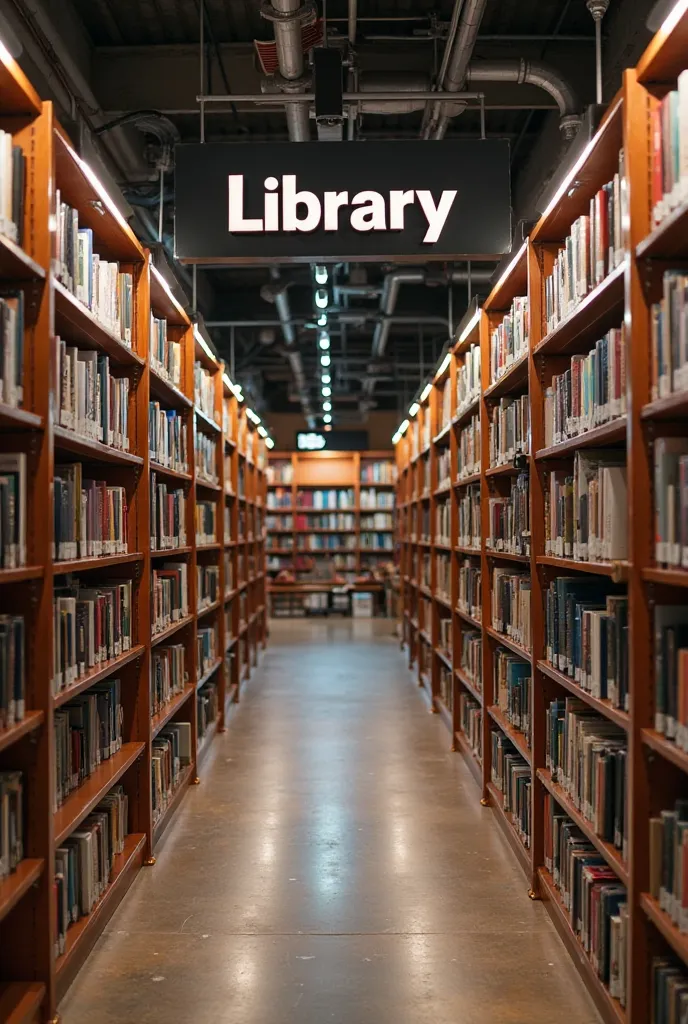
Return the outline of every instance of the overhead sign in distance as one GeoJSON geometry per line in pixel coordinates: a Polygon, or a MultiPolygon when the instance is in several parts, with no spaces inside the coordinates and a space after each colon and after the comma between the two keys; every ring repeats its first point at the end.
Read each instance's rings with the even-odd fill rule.
{"type": "Polygon", "coordinates": [[[348,143],[183,144],[176,148],[175,193],[175,254],[184,262],[246,262],[270,259],[305,261],[347,258],[378,260],[385,257],[414,259],[489,258],[508,252],[511,238],[509,147],[505,140],[443,141],[441,145],[419,142],[348,143]]]}

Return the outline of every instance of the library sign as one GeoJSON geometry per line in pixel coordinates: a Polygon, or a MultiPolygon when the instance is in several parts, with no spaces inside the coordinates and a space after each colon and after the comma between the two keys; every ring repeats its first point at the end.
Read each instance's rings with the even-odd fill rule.
{"type": "Polygon", "coordinates": [[[428,141],[339,143],[182,144],[175,148],[175,255],[183,262],[243,263],[275,259],[306,262],[344,258],[359,260],[477,258],[495,257],[509,250],[511,235],[509,144],[504,140],[443,141],[441,146],[428,141]]]}

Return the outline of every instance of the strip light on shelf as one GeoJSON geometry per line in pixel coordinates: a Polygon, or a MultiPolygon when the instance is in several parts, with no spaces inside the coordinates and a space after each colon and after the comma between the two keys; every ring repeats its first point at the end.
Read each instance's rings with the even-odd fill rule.
{"type": "Polygon", "coordinates": [[[326,400],[323,404],[323,410],[327,413],[331,412],[332,406],[331,402],[326,400]]]}
{"type": "Polygon", "coordinates": [[[328,412],[326,412],[323,417],[323,421],[327,424],[331,423],[332,419],[332,415],[328,412]]]}
{"type": "Polygon", "coordinates": [[[323,373],[321,378],[322,384],[327,385],[331,384],[331,377],[329,373],[323,373]]]}
{"type": "Polygon", "coordinates": [[[317,324],[320,327],[324,327],[327,323],[327,314],[324,312],[318,317],[317,324]]]}
{"type": "Polygon", "coordinates": [[[198,327],[194,326],[194,337],[203,350],[212,360],[216,360],[216,357],[206,341],[201,334],[198,327]]]}
{"type": "Polygon", "coordinates": [[[451,360],[451,352],[447,352],[435,375],[435,379],[439,378],[445,371],[449,365],[451,360]]]}
{"type": "Polygon", "coordinates": [[[460,345],[468,338],[479,322],[481,310],[477,308],[473,316],[462,332],[458,340],[460,345]]]}
{"type": "Polygon", "coordinates": [[[429,395],[432,389],[432,381],[426,384],[421,393],[419,401],[422,403],[429,395]]]}
{"type": "Polygon", "coordinates": [[[410,417],[415,417],[420,408],[420,404],[416,401],[414,401],[409,408],[408,412],[410,417]]]}
{"type": "Polygon", "coordinates": [[[249,407],[246,408],[246,413],[249,419],[256,425],[261,424],[261,418],[249,407]]]}
{"type": "Polygon", "coordinates": [[[319,341],[319,345],[322,350],[328,350],[330,347],[330,338],[327,332],[323,331],[320,335],[319,341]]]}
{"type": "Polygon", "coordinates": [[[265,443],[268,448],[269,449],[273,449],[275,444],[274,440],[270,437],[269,436],[265,439],[265,443]]]}
{"type": "Polygon", "coordinates": [[[675,29],[680,19],[688,10],[688,0],[677,0],[675,5],[665,19],[659,31],[663,34],[668,35],[675,29]]]}
{"type": "Polygon", "coordinates": [[[323,397],[328,398],[329,398],[332,392],[331,387],[326,385],[324,385],[321,390],[323,397]]]}
{"type": "Polygon", "coordinates": [[[258,425],[257,429],[260,436],[264,439],[268,437],[268,435],[267,431],[263,425],[261,424],[262,425],[258,425]]]}

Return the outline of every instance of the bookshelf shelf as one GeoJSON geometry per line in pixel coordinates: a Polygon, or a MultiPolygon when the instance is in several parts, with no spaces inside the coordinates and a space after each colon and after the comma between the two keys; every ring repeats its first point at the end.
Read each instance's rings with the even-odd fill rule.
{"type": "Polygon", "coordinates": [[[490,717],[499,728],[511,741],[514,745],[519,753],[530,766],[532,763],[530,746],[527,738],[524,733],[514,728],[496,705],[487,708],[490,717]]]}
{"type": "Polygon", "coordinates": [[[55,448],[73,453],[81,456],[87,461],[103,461],[115,464],[135,466],[142,466],[144,461],[142,457],[131,453],[125,452],[97,441],[84,438],[73,432],[58,426],[53,426],[53,433],[55,448]]]}
{"type": "Polygon", "coordinates": [[[494,400],[523,389],[527,385],[529,360],[527,352],[514,361],[504,373],[493,383],[488,386],[483,394],[483,401],[494,400]]]}
{"type": "Polygon", "coordinates": [[[38,1019],[38,1015],[46,993],[46,987],[43,983],[31,982],[0,983],[0,1019],[7,1024],[32,1024],[38,1019]]]}
{"type": "Polygon", "coordinates": [[[458,478],[455,482],[454,487],[458,488],[472,485],[473,484],[480,483],[481,479],[481,473],[476,473],[463,478],[458,478]]]}
{"type": "Polygon", "coordinates": [[[144,557],[143,552],[133,552],[124,554],[58,561],[54,561],[54,571],[55,575],[70,573],[79,573],[141,562],[144,557]]]}
{"type": "Polygon", "coordinates": [[[98,766],[91,776],[84,780],[83,784],[71,792],[63,803],[54,814],[55,845],[60,845],[78,826],[83,820],[135,762],[145,750],[145,742],[130,742],[123,744],[120,750],[98,766]]]}
{"type": "Polygon", "coordinates": [[[688,418],[688,391],[679,391],[646,404],[641,408],[641,420],[665,420],[684,419],[688,418]]]}
{"type": "Polygon", "coordinates": [[[628,868],[619,851],[611,844],[605,841],[596,834],[590,822],[579,812],[562,787],[552,781],[550,772],[546,769],[538,769],[536,773],[541,783],[596,848],[608,865],[617,875],[624,885],[628,886],[629,882],[628,868]]]}
{"type": "MultiPolygon", "coordinates": [[[[217,601],[213,602],[206,606],[200,607],[197,611],[197,620],[216,611],[220,607],[221,601],[218,599],[217,601]]],[[[245,588],[248,584],[247,580],[243,585],[245,588]]]]}
{"type": "Polygon", "coordinates": [[[222,489],[218,483],[196,476],[196,486],[199,488],[216,493],[220,493],[222,489]]]}
{"type": "Polygon", "coordinates": [[[43,578],[45,569],[41,566],[25,566],[15,569],[6,569],[0,570],[0,585],[8,585],[14,583],[28,582],[43,578]]]}
{"type": "Polygon", "coordinates": [[[151,365],[150,370],[150,388],[151,396],[158,399],[174,409],[183,410],[190,409],[193,405],[193,401],[176,386],[163,376],[151,365]]]}
{"type": "Polygon", "coordinates": [[[463,611],[457,606],[456,611],[457,616],[468,624],[473,628],[479,631],[482,629],[482,624],[480,620],[475,618],[468,613],[463,611]]]}
{"type": "Polygon", "coordinates": [[[497,466],[488,468],[485,472],[485,476],[488,478],[495,477],[516,476],[524,470],[516,467],[512,464],[497,466]]]}
{"type": "Polygon", "coordinates": [[[684,202],[674,210],[636,246],[636,255],[638,259],[684,259],[688,254],[688,203],[684,202]]]}
{"type": "Polygon", "coordinates": [[[135,878],[137,870],[142,864],[146,839],[146,835],[133,833],[125,839],[123,852],[114,858],[114,865],[109,885],[91,912],[69,927],[66,934],[64,953],[56,959],[55,964],[58,998],[62,997],[78,972],[100,934],[118,906],[135,878]]]}
{"type": "Polygon", "coordinates": [[[145,649],[144,644],[135,644],[127,652],[102,664],[76,681],[76,682],[55,694],[53,700],[54,707],[58,708],[79,694],[112,675],[118,672],[125,666],[143,656],[145,649]]]}
{"type": "Polygon", "coordinates": [[[5,729],[0,729],[0,751],[4,750],[41,727],[43,724],[45,716],[43,711],[26,711],[23,719],[12,727],[5,729]]]}
{"type": "Polygon", "coordinates": [[[216,673],[221,666],[223,659],[219,657],[199,678],[196,683],[196,690],[198,690],[209,681],[212,676],[216,673]]]}
{"type": "Polygon", "coordinates": [[[617,326],[623,315],[625,262],[618,266],[580,302],[578,306],[553,329],[533,350],[534,356],[581,352],[587,352],[597,339],[601,337],[609,327],[617,326]]]}
{"type": "Polygon", "coordinates": [[[597,698],[585,690],[573,679],[545,661],[539,660],[536,667],[550,679],[557,683],[573,695],[579,698],[620,727],[628,732],[630,725],[630,716],[624,711],[615,707],[609,700],[597,698]]]}
{"type": "Polygon", "coordinates": [[[85,306],[57,279],[53,279],[52,284],[55,301],[55,316],[58,332],[92,348],[95,347],[108,356],[116,363],[123,366],[141,366],[144,362],[143,358],[125,344],[96,319],[89,309],[85,306]]]}
{"type": "Polygon", "coordinates": [[[478,411],[480,407],[480,398],[478,395],[472,402],[456,413],[452,421],[452,426],[461,426],[472,418],[478,411]]]}
{"type": "Polygon", "coordinates": [[[526,565],[530,563],[530,556],[521,554],[495,550],[487,548],[486,551],[486,555],[488,559],[507,561],[526,565]]]}
{"type": "Polygon", "coordinates": [[[541,555],[536,557],[536,564],[544,566],[548,566],[576,572],[588,573],[610,577],[619,582],[628,579],[629,569],[629,564],[625,562],[609,562],[582,561],[561,557],[541,555]]]}
{"type": "Polygon", "coordinates": [[[480,690],[473,681],[466,676],[461,670],[455,668],[455,673],[456,677],[460,683],[478,702],[482,707],[483,703],[483,696],[480,690]]]}
{"type": "Polygon", "coordinates": [[[451,600],[442,594],[436,593],[433,598],[441,605],[446,608],[450,611],[452,610],[452,605],[451,600]]]}
{"type": "Polygon", "coordinates": [[[163,464],[151,459],[150,462],[150,469],[160,476],[179,483],[183,485],[191,482],[192,478],[190,473],[177,470],[164,466],[163,464]]]}
{"type": "Polygon", "coordinates": [[[688,753],[685,752],[673,742],[667,739],[653,728],[646,728],[641,730],[641,740],[644,745],[660,755],[673,764],[685,773],[688,773],[688,753]]]}
{"type": "Polygon", "coordinates": [[[36,430],[44,429],[44,421],[43,417],[22,408],[15,408],[0,402],[0,428],[5,431],[36,430]]]}
{"type": "Polygon", "coordinates": [[[627,1017],[618,1000],[612,998],[588,958],[572,927],[566,910],[549,872],[541,866],[537,872],[540,892],[546,907],[570,955],[583,975],[586,985],[596,1004],[606,1024],[625,1024],[627,1017]]]}
{"type": "Polygon", "coordinates": [[[530,651],[506,635],[486,625],[485,630],[486,634],[494,640],[498,644],[507,648],[525,661],[531,662],[532,655],[530,651]]]}
{"type": "Polygon", "coordinates": [[[194,409],[197,425],[201,427],[201,429],[206,430],[212,433],[221,433],[221,426],[209,417],[201,410],[195,406],[194,409]]]}
{"type": "Polygon", "coordinates": [[[649,893],[641,893],[640,898],[640,905],[649,919],[683,962],[688,965],[688,935],[682,933],[672,920],[669,914],[662,910],[658,902],[649,893]]]}
{"type": "Polygon", "coordinates": [[[163,549],[158,550],[156,549],[151,551],[150,554],[151,559],[172,559],[190,554],[195,549],[190,545],[185,545],[180,547],[163,549]]]}
{"type": "Polygon", "coordinates": [[[481,554],[481,549],[473,547],[456,545],[455,551],[460,554],[471,556],[475,556],[479,557],[481,554]]]}
{"type": "MultiPolygon", "coordinates": [[[[155,823],[153,830],[153,848],[155,848],[167,827],[173,818],[181,802],[187,791],[190,782],[193,776],[193,765],[189,765],[180,771],[178,783],[169,799],[165,809],[155,823]]],[[[200,753],[200,747],[196,756],[198,764],[200,753]]]]}
{"type": "Polygon", "coordinates": [[[487,791],[491,799],[491,805],[495,812],[496,818],[509,844],[513,850],[525,874],[529,877],[531,868],[530,863],[530,853],[524,845],[504,807],[504,799],[502,794],[493,782],[487,782],[487,791]]]}
{"type": "Polygon", "coordinates": [[[627,418],[623,416],[578,435],[546,448],[542,448],[535,453],[534,457],[536,461],[542,461],[561,458],[562,456],[573,455],[577,450],[625,442],[627,435],[627,418]]]}
{"type": "Polygon", "coordinates": [[[447,669],[452,670],[452,661],[451,654],[447,652],[440,649],[435,648],[435,652],[437,656],[447,669]]]}
{"type": "Polygon", "coordinates": [[[678,569],[649,568],[641,570],[641,577],[645,582],[668,586],[684,588],[688,586],[688,570],[678,569]]]}
{"type": "Polygon", "coordinates": [[[4,235],[0,233],[0,276],[3,280],[12,281],[45,281],[46,271],[18,245],[4,235]]]}
{"type": "Polygon", "coordinates": [[[195,687],[189,684],[160,710],[151,719],[151,738],[154,739],[164,727],[184,705],[192,694],[195,692],[195,687]]]}
{"type": "Polygon", "coordinates": [[[43,859],[26,859],[21,860],[14,872],[0,881],[0,922],[16,906],[32,885],[34,885],[40,877],[44,869],[45,863],[43,859]]]}
{"type": "Polygon", "coordinates": [[[194,614],[189,614],[174,622],[161,632],[152,635],[151,642],[152,646],[156,646],[166,641],[193,622],[195,618],[194,614]]]}

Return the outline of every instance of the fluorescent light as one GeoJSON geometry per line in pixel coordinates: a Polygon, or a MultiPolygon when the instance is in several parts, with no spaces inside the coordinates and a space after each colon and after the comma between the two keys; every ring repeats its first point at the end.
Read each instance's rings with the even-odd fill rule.
{"type": "Polygon", "coordinates": [[[332,419],[331,413],[327,412],[323,415],[323,420],[325,424],[327,424],[331,423],[332,419]]]}
{"type": "Polygon", "coordinates": [[[244,402],[244,397],[239,386],[235,384],[234,390],[234,394],[240,404],[244,402]]]}
{"type": "Polygon", "coordinates": [[[247,416],[253,423],[257,425],[261,423],[261,419],[251,408],[247,407],[246,412],[247,416]]]}
{"type": "Polygon", "coordinates": [[[274,448],[274,444],[275,444],[274,440],[270,437],[266,437],[265,442],[266,446],[270,449],[274,448]]]}
{"type": "Polygon", "coordinates": [[[171,301],[180,312],[184,312],[180,304],[173,294],[167,281],[156,267],[150,262],[150,269],[152,274],[157,280],[171,301]]]}
{"type": "Polygon", "coordinates": [[[327,322],[327,314],[323,312],[318,318],[317,323],[318,326],[322,327],[326,326],[327,322]]]}
{"type": "Polygon", "coordinates": [[[327,290],[323,288],[320,288],[316,290],[314,298],[316,306],[319,308],[324,309],[328,306],[329,298],[327,290]]]}
{"type": "Polygon", "coordinates": [[[198,327],[194,326],[194,336],[196,340],[201,347],[204,351],[211,359],[215,360],[216,356],[210,348],[208,344],[201,334],[198,327]]]}
{"type": "Polygon", "coordinates": [[[476,309],[475,313],[459,337],[459,344],[463,343],[470,335],[478,323],[479,323],[481,310],[480,309],[476,309]]]}
{"type": "Polygon", "coordinates": [[[330,347],[330,337],[326,332],[322,332],[319,339],[319,345],[322,350],[328,350],[330,347]]]}
{"type": "Polygon", "coordinates": [[[419,400],[422,404],[429,395],[431,391],[433,386],[431,382],[426,384],[421,393],[419,400]]]}
{"type": "Polygon", "coordinates": [[[403,436],[409,426],[409,419],[403,420],[398,429],[399,436],[403,436]]]}
{"type": "Polygon", "coordinates": [[[317,284],[322,285],[326,284],[328,280],[328,271],[326,266],[320,265],[316,265],[315,270],[315,280],[317,284]]]}
{"type": "Polygon", "coordinates": [[[324,412],[328,413],[331,412],[332,408],[332,403],[327,400],[323,402],[323,408],[324,412]]]}
{"type": "Polygon", "coordinates": [[[259,425],[257,429],[260,436],[264,438],[268,437],[267,431],[264,426],[260,425],[259,425]]]}
{"type": "Polygon", "coordinates": [[[401,435],[396,431],[392,438],[392,443],[395,445],[400,439],[401,435]]]}
{"type": "MultiPolygon", "coordinates": [[[[521,246],[500,277],[495,287],[495,290],[500,288],[504,282],[508,277],[523,255],[527,248],[527,239],[521,246]]],[[[563,194],[564,187],[558,193],[556,197],[557,204],[563,194]]],[[[554,199],[548,209],[551,209],[554,205],[554,199]]],[[[566,180],[568,184],[570,179],[570,175],[566,180]]],[[[547,216],[546,212],[543,216],[547,216]]]]}
{"type": "Polygon", "coordinates": [[[420,409],[420,405],[418,402],[414,401],[409,408],[409,416],[414,417],[420,409]]]}
{"type": "Polygon", "coordinates": [[[322,379],[322,384],[326,385],[331,383],[331,377],[329,373],[324,373],[322,376],[321,381],[322,379]]]}
{"type": "Polygon", "coordinates": [[[326,385],[324,385],[321,390],[323,397],[328,398],[331,396],[332,392],[331,387],[326,385]]]}
{"type": "Polygon", "coordinates": [[[321,365],[325,367],[330,367],[331,359],[328,353],[322,353],[320,359],[321,365]]]}
{"type": "Polygon", "coordinates": [[[71,154],[75,162],[82,170],[112,215],[118,222],[123,227],[130,233],[131,229],[129,225],[104,187],[102,183],[88,163],[76,154],[73,148],[62,138],[62,142],[71,154]]]}
{"type": "Polygon", "coordinates": [[[664,21],[660,29],[661,33],[668,35],[674,30],[680,19],[688,9],[688,0],[677,0],[676,4],[664,21]]]}
{"type": "Polygon", "coordinates": [[[451,360],[451,352],[447,352],[436,373],[436,378],[440,377],[445,371],[449,365],[451,360]]]}
{"type": "Polygon", "coordinates": [[[222,377],[223,381],[231,391],[234,391],[234,386],[231,380],[226,372],[224,372],[222,377]]]}

